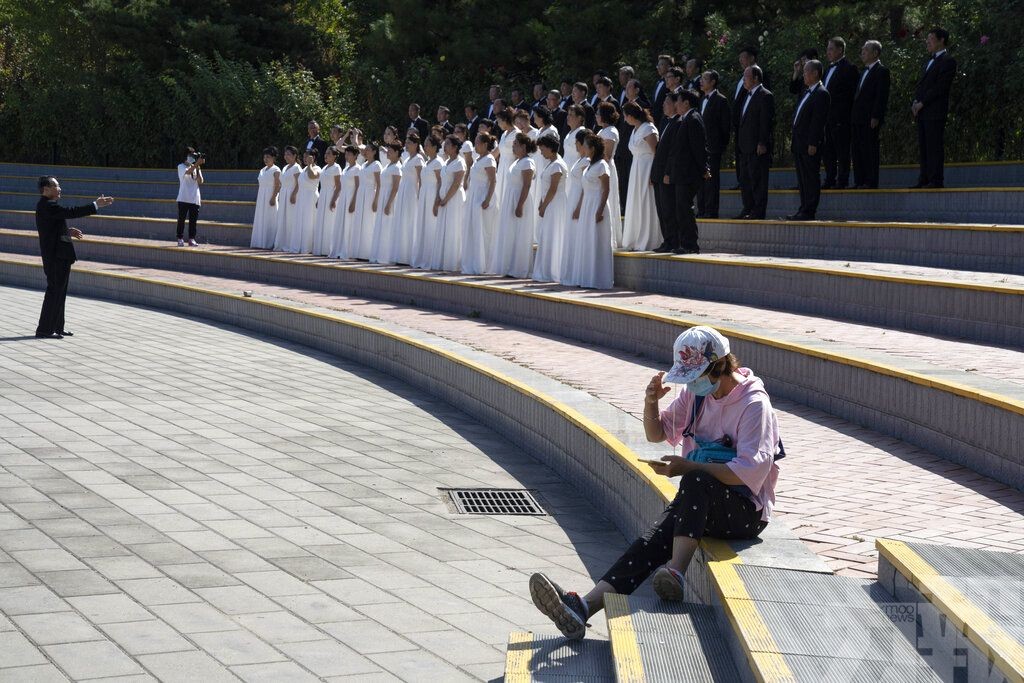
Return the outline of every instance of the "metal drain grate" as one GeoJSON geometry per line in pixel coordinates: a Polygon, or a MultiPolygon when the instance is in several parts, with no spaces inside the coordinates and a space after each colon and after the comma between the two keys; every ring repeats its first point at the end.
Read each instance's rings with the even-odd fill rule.
{"type": "Polygon", "coordinates": [[[547,515],[531,491],[522,489],[444,489],[457,514],[496,515],[547,515]]]}

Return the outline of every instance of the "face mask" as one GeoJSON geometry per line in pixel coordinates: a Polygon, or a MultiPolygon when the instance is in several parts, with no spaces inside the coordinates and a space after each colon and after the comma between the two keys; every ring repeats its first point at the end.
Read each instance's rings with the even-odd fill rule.
{"type": "Polygon", "coordinates": [[[716,382],[712,383],[709,377],[704,375],[691,382],[686,384],[687,390],[691,393],[698,396],[706,396],[712,393],[718,389],[720,382],[716,382]]]}

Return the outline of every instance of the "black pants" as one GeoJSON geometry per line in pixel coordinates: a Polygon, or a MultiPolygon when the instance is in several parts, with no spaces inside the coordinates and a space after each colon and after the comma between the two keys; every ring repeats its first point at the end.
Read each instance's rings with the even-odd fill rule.
{"type": "Polygon", "coordinates": [[[849,121],[840,121],[838,122],[829,122],[825,128],[825,138],[822,156],[825,167],[825,185],[844,189],[849,183],[850,163],[851,129],[849,121]]]}
{"type": "Polygon", "coordinates": [[[673,247],[678,246],[673,240],[677,238],[679,231],[676,224],[674,185],[666,185],[659,179],[654,185],[656,209],[659,219],[664,244],[673,247]]]}
{"type": "Polygon", "coordinates": [[[873,129],[868,125],[854,124],[852,128],[852,159],[855,184],[859,186],[866,186],[870,188],[877,188],[879,184],[880,144],[880,136],[881,126],[873,129]]]}
{"type": "Polygon", "coordinates": [[[822,156],[820,152],[812,156],[804,146],[802,150],[794,149],[796,172],[800,197],[800,207],[797,213],[814,218],[819,204],[821,187],[820,170],[822,156]]]}
{"type": "Polygon", "coordinates": [[[61,259],[44,259],[43,266],[47,284],[39,320],[36,331],[36,335],[46,335],[56,332],[63,332],[65,323],[65,304],[72,261],[61,259]]]}
{"type": "Polygon", "coordinates": [[[697,197],[698,211],[702,218],[719,218],[719,206],[721,181],[720,172],[722,153],[709,152],[710,179],[704,179],[697,197]]]}
{"type": "Polygon", "coordinates": [[[699,187],[697,184],[679,183],[674,185],[675,224],[677,231],[674,246],[695,251],[698,247],[698,228],[693,209],[694,199],[699,187]]]}
{"type": "Polygon", "coordinates": [[[199,211],[199,206],[195,204],[182,202],[178,202],[177,237],[179,240],[183,239],[184,231],[184,222],[187,215],[189,224],[189,239],[195,239],[197,234],[197,223],[199,211]]]}
{"type": "Polygon", "coordinates": [[[944,185],[944,137],[945,119],[922,120],[918,117],[917,124],[920,154],[920,161],[919,184],[925,184],[944,185]]]}
{"type": "Polygon", "coordinates": [[[620,215],[624,215],[628,192],[629,182],[633,157],[627,151],[620,158],[616,159],[616,167],[618,178],[618,184],[620,203],[620,215]]]}
{"type": "Polygon", "coordinates": [[[743,213],[757,219],[764,219],[767,211],[770,161],[770,154],[759,155],[755,153],[742,153],[738,160],[741,182],[741,192],[743,204],[743,213]]]}
{"type": "Polygon", "coordinates": [[[679,491],[657,522],[640,538],[635,541],[604,575],[601,580],[611,584],[619,594],[630,594],[659,567],[671,558],[673,537],[682,536],[699,539],[706,535],[724,539],[747,539],[756,537],[767,525],[751,499],[735,491],[712,476],[702,472],[692,471],[682,477],[679,491]]]}

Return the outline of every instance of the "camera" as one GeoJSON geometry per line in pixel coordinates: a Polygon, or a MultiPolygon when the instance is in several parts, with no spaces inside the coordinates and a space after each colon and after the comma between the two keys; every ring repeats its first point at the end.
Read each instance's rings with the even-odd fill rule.
{"type": "Polygon", "coordinates": [[[195,151],[197,152],[190,153],[192,157],[197,160],[206,158],[206,154],[201,152],[195,151]]]}

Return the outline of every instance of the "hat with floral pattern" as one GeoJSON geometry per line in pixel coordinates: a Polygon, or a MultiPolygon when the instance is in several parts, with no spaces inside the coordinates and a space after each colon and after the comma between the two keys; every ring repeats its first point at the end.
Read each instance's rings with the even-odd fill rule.
{"type": "Polygon", "coordinates": [[[730,349],[728,340],[715,329],[705,326],[696,326],[686,330],[677,337],[673,349],[674,364],[663,381],[677,383],[690,383],[702,375],[710,365],[729,354],[730,349]]]}

